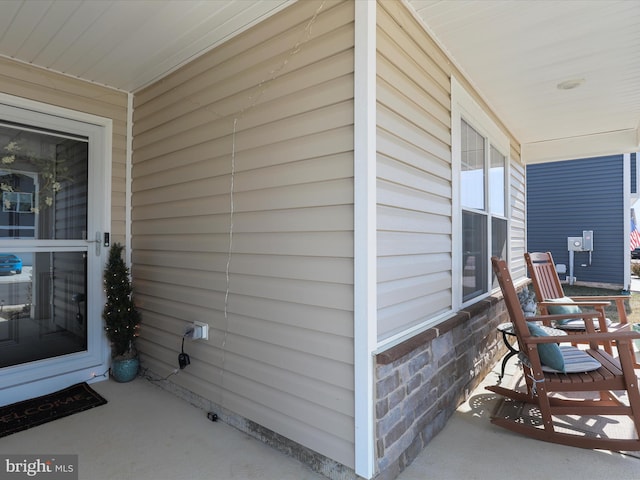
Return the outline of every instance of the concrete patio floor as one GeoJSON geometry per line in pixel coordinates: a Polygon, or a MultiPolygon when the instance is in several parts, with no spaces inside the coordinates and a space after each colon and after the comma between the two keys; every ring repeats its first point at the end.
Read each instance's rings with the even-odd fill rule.
{"type": "MultiPolygon", "coordinates": [[[[262,479],[285,480],[321,480],[326,478],[293,459],[221,422],[209,422],[204,412],[141,377],[128,384],[105,381],[91,385],[110,402],[102,406],[0,439],[0,452],[14,454],[79,454],[79,479],[84,480],[174,480],[185,478],[192,480],[262,479]]],[[[610,452],[586,450],[541,442],[514,434],[489,424],[489,416],[495,407],[499,397],[484,389],[484,384],[496,384],[498,364],[482,385],[471,394],[468,401],[461,406],[445,427],[410,466],[399,475],[398,480],[551,479],[581,479],[610,478],[618,480],[636,480],[640,478],[640,458],[610,452]]],[[[513,359],[508,366],[505,382],[518,371],[513,359]]]]}
{"type": "MultiPolygon", "coordinates": [[[[640,451],[627,456],[617,452],[589,450],[543,442],[521,436],[491,424],[489,418],[502,397],[483,389],[487,385],[494,385],[498,382],[499,362],[482,383],[470,396],[468,401],[461,405],[445,427],[410,466],[399,476],[400,480],[478,480],[549,479],[582,480],[601,479],[634,480],[640,479],[640,451]]],[[[515,358],[508,363],[503,384],[508,385],[515,380],[514,375],[521,375],[515,358]]]]}

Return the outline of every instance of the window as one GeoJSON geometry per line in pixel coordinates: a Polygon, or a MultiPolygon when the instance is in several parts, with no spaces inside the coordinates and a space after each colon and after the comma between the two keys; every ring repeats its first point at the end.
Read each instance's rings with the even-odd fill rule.
{"type": "Polygon", "coordinates": [[[33,196],[31,193],[9,192],[3,192],[3,212],[32,213],[33,207],[33,196]]]}
{"type": "Polygon", "coordinates": [[[458,200],[454,202],[453,221],[458,227],[454,229],[454,307],[459,307],[487,294],[497,286],[490,267],[490,256],[507,257],[508,227],[508,211],[506,203],[508,189],[507,174],[509,144],[506,137],[458,83],[452,78],[452,138],[454,195],[458,200]]]}

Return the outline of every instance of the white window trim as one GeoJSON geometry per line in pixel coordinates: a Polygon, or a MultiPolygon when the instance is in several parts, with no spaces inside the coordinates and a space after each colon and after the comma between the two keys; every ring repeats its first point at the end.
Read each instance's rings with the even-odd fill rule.
{"type": "MultiPolygon", "coordinates": [[[[491,289],[485,294],[478,296],[467,302],[462,302],[462,257],[460,253],[462,249],[462,216],[460,196],[461,152],[461,120],[465,119],[477,132],[488,139],[506,158],[505,165],[505,216],[507,220],[507,251],[509,251],[510,235],[510,212],[509,208],[510,200],[510,145],[508,137],[496,124],[456,78],[451,76],[451,120],[452,164],[452,232],[453,236],[452,253],[452,306],[455,311],[490,295],[491,289]]],[[[488,225],[489,230],[492,225],[488,225]]]]}

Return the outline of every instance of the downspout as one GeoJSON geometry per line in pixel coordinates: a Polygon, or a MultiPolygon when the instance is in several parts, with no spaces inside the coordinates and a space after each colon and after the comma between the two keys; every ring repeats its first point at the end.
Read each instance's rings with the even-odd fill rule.
{"type": "Polygon", "coordinates": [[[375,463],[374,372],[374,352],[377,344],[376,209],[376,14],[377,2],[355,1],[354,122],[354,381],[355,473],[368,480],[374,476],[376,467],[375,463]]]}

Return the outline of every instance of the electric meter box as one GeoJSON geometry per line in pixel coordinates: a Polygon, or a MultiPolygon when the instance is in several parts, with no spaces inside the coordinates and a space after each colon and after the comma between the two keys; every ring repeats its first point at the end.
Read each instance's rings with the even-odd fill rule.
{"type": "Polygon", "coordinates": [[[582,237],[567,237],[567,247],[569,251],[585,252],[586,251],[593,251],[593,230],[584,230],[582,237]]]}
{"type": "Polygon", "coordinates": [[[567,247],[569,251],[582,251],[582,237],[567,237],[567,241],[568,241],[567,247]]]}

